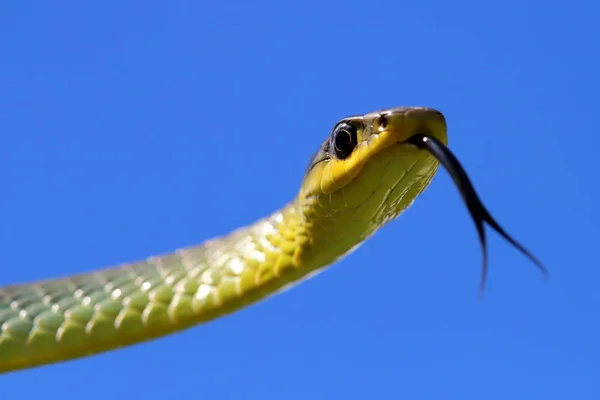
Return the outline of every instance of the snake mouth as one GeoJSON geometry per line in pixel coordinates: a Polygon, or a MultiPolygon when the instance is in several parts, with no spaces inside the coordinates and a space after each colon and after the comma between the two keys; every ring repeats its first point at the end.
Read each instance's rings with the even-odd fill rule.
{"type": "Polygon", "coordinates": [[[424,134],[417,134],[410,137],[406,142],[428,152],[439,161],[449,174],[454,182],[474,222],[477,230],[482,251],[482,271],[480,285],[480,296],[484,292],[487,275],[487,249],[485,229],[484,223],[488,225],[533,262],[542,272],[547,280],[549,275],[547,270],[542,263],[523,246],[506,232],[491,215],[482,202],[476,192],[466,172],[454,154],[441,141],[430,135],[424,134]]]}

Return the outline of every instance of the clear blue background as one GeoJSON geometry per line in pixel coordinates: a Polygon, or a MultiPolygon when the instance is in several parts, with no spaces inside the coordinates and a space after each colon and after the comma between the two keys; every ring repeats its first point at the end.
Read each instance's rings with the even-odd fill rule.
{"type": "Polygon", "coordinates": [[[400,105],[422,105],[441,109],[447,117],[451,148],[459,155],[492,213],[549,266],[552,278],[546,283],[531,263],[495,235],[490,235],[490,277],[484,302],[477,301],[481,254],[473,224],[447,174],[441,171],[425,194],[396,222],[386,227],[356,253],[328,271],[290,291],[227,318],[161,340],[83,360],[0,376],[1,398],[94,399],[125,398],[282,399],[600,399],[600,333],[598,172],[600,67],[600,7],[591,1],[437,1],[169,2],[5,2],[0,13],[0,240],[2,251],[0,285],[65,275],[133,260],[203,241],[270,213],[296,195],[306,162],[339,117],[400,105]]]}

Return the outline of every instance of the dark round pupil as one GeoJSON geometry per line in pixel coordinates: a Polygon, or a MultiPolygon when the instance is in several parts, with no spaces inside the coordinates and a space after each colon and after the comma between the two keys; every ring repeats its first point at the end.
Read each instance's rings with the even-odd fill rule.
{"type": "Polygon", "coordinates": [[[345,129],[341,129],[336,133],[335,140],[335,146],[337,151],[344,152],[348,149],[351,143],[351,134],[345,129]]]}

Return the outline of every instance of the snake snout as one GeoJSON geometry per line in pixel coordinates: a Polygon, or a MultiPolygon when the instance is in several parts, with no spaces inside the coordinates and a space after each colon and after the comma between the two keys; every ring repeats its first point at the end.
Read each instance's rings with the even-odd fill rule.
{"type": "Polygon", "coordinates": [[[442,143],[447,144],[447,128],[445,116],[441,112],[434,108],[418,107],[414,107],[407,110],[405,116],[405,123],[409,124],[409,129],[412,135],[423,134],[434,137],[442,142],[442,143]]]}

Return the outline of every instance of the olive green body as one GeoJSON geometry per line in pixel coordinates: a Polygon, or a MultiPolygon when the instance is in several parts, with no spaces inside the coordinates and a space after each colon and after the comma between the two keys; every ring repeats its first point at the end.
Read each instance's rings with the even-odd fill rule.
{"type": "MultiPolygon", "coordinates": [[[[380,114],[368,114],[362,118],[361,140],[354,159],[321,161],[306,173],[298,197],[270,216],[224,236],[168,254],[81,275],[0,288],[0,372],[6,372],[85,356],[141,342],[187,328],[233,312],[286,288],[334,263],[362,243],[378,229],[401,214],[429,184],[438,167],[437,161],[424,152],[402,143],[408,123],[405,118],[412,108],[390,110],[390,135],[370,133],[368,124],[380,114]],[[332,181],[342,187],[330,188],[332,181]],[[343,168],[343,176],[335,174],[343,168]]],[[[445,123],[436,110],[416,109],[415,120],[420,123],[436,122],[439,136],[445,140],[445,123]]]]}

